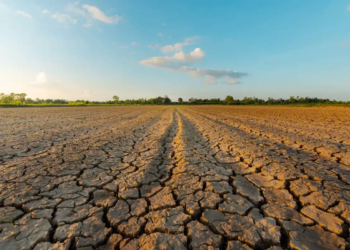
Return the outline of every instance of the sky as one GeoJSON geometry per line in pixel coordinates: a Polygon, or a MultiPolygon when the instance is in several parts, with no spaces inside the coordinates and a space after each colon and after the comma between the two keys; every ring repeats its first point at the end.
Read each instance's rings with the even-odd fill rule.
{"type": "Polygon", "coordinates": [[[114,95],[124,99],[148,98],[167,95],[174,100],[181,97],[185,100],[192,98],[225,98],[228,94],[240,99],[246,96],[262,98],[288,98],[292,96],[304,96],[345,100],[350,100],[350,0],[320,0],[316,1],[294,0],[249,0],[223,0],[219,1],[209,0],[194,1],[182,0],[84,0],[80,1],[52,0],[0,0],[0,93],[27,93],[28,97],[94,100],[111,100],[114,95]]]}

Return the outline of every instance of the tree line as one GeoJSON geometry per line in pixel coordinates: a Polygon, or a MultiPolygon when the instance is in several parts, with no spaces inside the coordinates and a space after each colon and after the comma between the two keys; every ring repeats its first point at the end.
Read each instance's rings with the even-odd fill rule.
{"type": "Polygon", "coordinates": [[[132,99],[120,100],[118,96],[113,96],[112,100],[104,101],[96,101],[80,100],[70,101],[63,99],[43,99],[35,98],[37,99],[28,98],[25,93],[18,94],[14,93],[8,94],[0,93],[0,104],[19,105],[173,105],[245,105],[299,105],[297,104],[305,105],[309,104],[316,105],[320,104],[329,105],[350,105],[350,101],[341,101],[326,99],[305,97],[293,96],[287,99],[280,98],[276,99],[270,97],[266,100],[253,97],[245,97],[242,99],[236,99],[232,96],[228,95],[225,99],[216,98],[208,99],[203,99],[191,98],[187,101],[183,100],[183,98],[178,98],[177,101],[172,101],[168,96],[145,99],[147,98],[132,99]]]}

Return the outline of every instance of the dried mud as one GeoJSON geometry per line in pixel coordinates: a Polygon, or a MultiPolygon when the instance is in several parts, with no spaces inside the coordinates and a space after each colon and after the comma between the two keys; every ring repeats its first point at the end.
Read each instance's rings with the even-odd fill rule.
{"type": "Polygon", "coordinates": [[[350,109],[342,108],[217,107],[193,106],[174,107],[161,106],[157,107],[103,107],[4,109],[0,111],[0,249],[48,249],[52,250],[127,249],[309,249],[349,249],[350,197],[350,109]]]}

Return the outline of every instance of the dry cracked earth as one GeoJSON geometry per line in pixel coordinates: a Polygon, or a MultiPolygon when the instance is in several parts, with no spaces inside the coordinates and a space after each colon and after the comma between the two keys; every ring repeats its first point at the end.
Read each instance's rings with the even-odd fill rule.
{"type": "Polygon", "coordinates": [[[92,107],[1,109],[0,115],[0,250],[43,249],[49,250],[77,249],[81,250],[104,249],[191,249],[195,250],[216,249],[349,249],[350,199],[350,109],[340,108],[201,107],[160,107],[92,107]]]}

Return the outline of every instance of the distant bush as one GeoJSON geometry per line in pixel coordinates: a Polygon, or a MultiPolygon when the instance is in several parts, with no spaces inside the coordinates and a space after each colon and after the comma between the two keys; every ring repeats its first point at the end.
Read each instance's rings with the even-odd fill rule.
{"type": "Polygon", "coordinates": [[[276,105],[299,106],[324,106],[328,105],[345,106],[350,106],[350,101],[339,101],[327,99],[293,96],[287,99],[281,99],[283,98],[275,99],[270,97],[266,100],[253,97],[245,97],[242,99],[234,99],[234,97],[229,95],[223,100],[219,98],[203,99],[191,98],[186,102],[182,98],[178,98],[178,102],[172,102],[168,96],[152,98],[148,99],[144,98],[134,99],[120,100],[118,96],[113,96],[113,100],[103,101],[95,101],[81,100],[69,101],[62,99],[41,99],[37,98],[35,99],[27,98],[25,93],[18,94],[12,93],[8,95],[2,93],[0,96],[0,106],[59,106],[64,105],[75,106],[102,105],[100,106],[119,105],[276,105]]]}
{"type": "Polygon", "coordinates": [[[69,102],[68,105],[77,106],[86,106],[89,105],[84,102],[69,102]]]}

